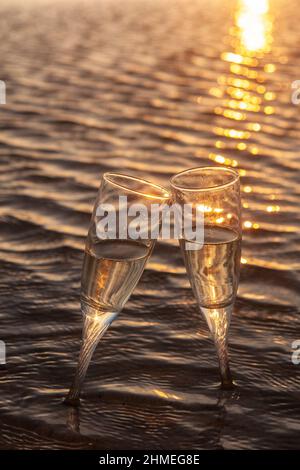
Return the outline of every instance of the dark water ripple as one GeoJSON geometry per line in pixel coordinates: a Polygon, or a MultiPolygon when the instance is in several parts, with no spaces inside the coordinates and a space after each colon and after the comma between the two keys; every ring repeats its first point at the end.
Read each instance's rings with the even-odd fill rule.
{"type": "Polygon", "coordinates": [[[7,344],[7,366],[0,366],[1,413],[0,447],[4,449],[159,448],[230,449],[299,448],[300,424],[300,366],[291,364],[292,342],[300,338],[299,301],[300,246],[299,241],[299,159],[300,131],[299,108],[291,103],[291,82],[299,78],[299,16],[296,1],[270,1],[273,25],[273,47],[251,69],[264,76],[251,78],[249,86],[263,84],[267,92],[273,93],[272,114],[248,110],[246,121],[230,120],[225,112],[224,81],[243,77],[223,53],[234,52],[229,32],[233,25],[237,2],[190,0],[50,2],[43,0],[36,2],[3,1],[0,8],[0,29],[1,79],[7,83],[7,104],[0,107],[0,263],[0,338],[7,344]],[[167,185],[169,176],[185,168],[210,164],[218,154],[230,160],[235,159],[242,175],[245,226],[242,276],[230,336],[232,369],[239,388],[232,394],[222,394],[218,388],[218,374],[214,349],[194,301],[176,244],[159,242],[138,287],[123,312],[102,340],[87,376],[82,406],[78,412],[60,405],[69,385],[78,353],[81,330],[79,306],[79,286],[83,244],[93,202],[102,172],[109,170],[123,171],[167,185]],[[259,132],[244,133],[250,123],[259,123],[259,132]],[[240,137],[223,135],[228,128],[241,132],[240,137]],[[276,69],[267,74],[268,64],[274,64],[276,69]]]}

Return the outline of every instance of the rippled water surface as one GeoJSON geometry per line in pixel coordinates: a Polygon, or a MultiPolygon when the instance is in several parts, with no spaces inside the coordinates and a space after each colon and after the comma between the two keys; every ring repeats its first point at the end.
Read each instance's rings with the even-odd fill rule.
{"type": "Polygon", "coordinates": [[[109,449],[158,448],[231,449],[298,448],[300,437],[300,367],[291,362],[291,343],[300,338],[299,305],[299,227],[300,107],[291,103],[291,83],[299,77],[299,9],[296,1],[271,1],[266,13],[263,1],[146,0],[52,1],[2,2],[0,7],[1,39],[1,77],[7,85],[7,105],[0,105],[1,222],[0,229],[0,339],[7,343],[7,366],[0,366],[0,448],[86,448],[109,449]],[[72,378],[80,342],[79,284],[84,241],[92,206],[103,170],[119,170],[167,185],[169,176],[184,168],[217,163],[239,169],[243,181],[244,231],[242,276],[230,334],[232,370],[239,387],[233,394],[222,395],[218,387],[219,379],[215,351],[188,284],[177,244],[160,241],[134,294],[97,349],[86,380],[80,412],[60,405],[72,378]]]}

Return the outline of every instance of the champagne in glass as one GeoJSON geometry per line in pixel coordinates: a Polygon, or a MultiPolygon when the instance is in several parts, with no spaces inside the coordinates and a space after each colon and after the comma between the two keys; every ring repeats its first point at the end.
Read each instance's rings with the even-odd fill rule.
{"type": "Polygon", "coordinates": [[[148,244],[141,242],[132,240],[110,240],[100,242],[94,245],[94,247],[86,250],[83,266],[82,275],[82,281],[81,302],[87,306],[93,306],[97,309],[103,312],[107,311],[113,313],[121,310],[135,287],[143,272],[147,260],[152,248],[152,243],[148,244]]]}
{"type": "Polygon", "coordinates": [[[241,206],[240,202],[239,175],[231,169],[213,167],[191,169],[174,176],[171,181],[173,197],[176,202],[183,205],[188,203],[198,207],[203,211],[204,228],[204,236],[203,245],[196,246],[197,242],[186,239],[181,239],[180,244],[185,264],[193,292],[207,323],[215,343],[219,361],[221,378],[223,388],[232,388],[232,383],[228,355],[228,334],[231,317],[238,286],[240,265],[241,245],[241,206]]]}
{"type": "Polygon", "coordinates": [[[78,406],[81,388],[91,359],[94,351],[101,338],[107,329],[120,312],[136,286],[144,270],[147,261],[155,244],[155,239],[150,238],[149,231],[144,232],[139,239],[131,239],[128,230],[128,226],[132,222],[133,216],[129,216],[130,211],[126,211],[126,221],[121,215],[120,196],[124,204],[124,196],[128,206],[143,206],[150,219],[152,203],[158,204],[166,202],[169,197],[168,193],[161,187],[137,178],[113,173],[104,173],[100,189],[96,200],[86,244],[81,283],[81,307],[83,315],[83,336],[77,369],[71,388],[64,403],[78,406]],[[114,212],[114,221],[117,229],[114,237],[107,238],[99,237],[98,225],[101,221],[97,209],[102,203],[105,207],[104,216],[109,211],[114,212]]]}

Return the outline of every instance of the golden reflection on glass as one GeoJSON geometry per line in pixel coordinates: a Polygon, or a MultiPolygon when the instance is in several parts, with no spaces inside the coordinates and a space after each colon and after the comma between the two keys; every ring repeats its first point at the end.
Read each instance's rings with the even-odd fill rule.
{"type": "MultiPolygon", "coordinates": [[[[219,76],[217,86],[210,88],[210,95],[220,100],[219,104],[214,108],[214,113],[218,118],[217,125],[212,129],[216,136],[215,147],[216,151],[210,153],[209,158],[220,165],[235,167],[241,176],[247,176],[247,170],[243,167],[243,159],[251,157],[259,158],[261,151],[255,140],[258,133],[263,130],[263,123],[258,122],[263,115],[268,116],[274,114],[276,110],[273,103],[276,98],[276,93],[267,89],[267,74],[275,73],[276,67],[269,59],[273,40],[272,36],[273,20],[270,10],[269,0],[239,0],[234,17],[234,24],[230,29],[229,33],[232,50],[223,52],[221,56],[221,60],[228,64],[228,74],[219,76]],[[232,149],[236,157],[232,158],[232,149]],[[224,125],[224,118],[228,124],[224,125]]],[[[242,185],[243,209],[249,209],[250,203],[244,198],[249,196],[256,190],[250,185],[242,185]]],[[[259,223],[250,219],[246,214],[243,228],[247,230],[255,230],[261,227],[259,223]]],[[[266,207],[266,212],[279,213],[280,207],[274,203],[266,207]]],[[[223,223],[221,215],[216,223],[223,223]]],[[[247,263],[245,257],[241,263],[247,263]]]]}

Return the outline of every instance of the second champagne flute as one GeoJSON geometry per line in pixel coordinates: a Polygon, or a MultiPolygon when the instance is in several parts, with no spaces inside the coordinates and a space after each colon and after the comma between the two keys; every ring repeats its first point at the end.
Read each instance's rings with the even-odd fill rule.
{"type": "Polygon", "coordinates": [[[214,340],[219,361],[221,378],[223,388],[231,388],[233,384],[229,366],[228,351],[228,334],[231,316],[238,286],[240,266],[241,242],[241,210],[239,176],[234,170],[222,167],[202,167],[184,171],[172,177],[171,181],[173,201],[182,206],[189,204],[203,213],[204,233],[203,245],[195,246],[193,241],[182,239],[180,243],[187,271],[194,294],[214,340]]]}
{"type": "MultiPolygon", "coordinates": [[[[80,392],[92,355],[99,341],[111,323],[117,316],[124,306],[139,280],[156,241],[152,233],[159,234],[159,227],[153,227],[151,215],[153,213],[152,208],[168,202],[169,194],[164,188],[135,177],[114,173],[104,173],[92,216],[86,243],[81,282],[81,308],[83,315],[83,327],[82,342],[78,364],[74,379],[65,403],[72,405],[78,405],[80,392]]],[[[160,212],[155,220],[160,225],[160,212]]]]}

